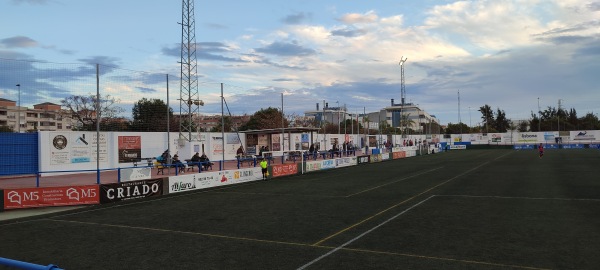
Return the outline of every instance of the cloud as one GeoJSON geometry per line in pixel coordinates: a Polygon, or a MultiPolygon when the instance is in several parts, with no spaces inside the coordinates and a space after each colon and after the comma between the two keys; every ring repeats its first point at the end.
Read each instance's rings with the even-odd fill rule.
{"type": "Polygon", "coordinates": [[[159,91],[155,89],[146,87],[137,87],[138,90],[142,93],[158,93],[159,91]]]}
{"type": "Polygon", "coordinates": [[[600,11],[600,2],[592,2],[587,5],[587,7],[590,9],[588,10],[595,11],[600,11]]]}
{"type": "Polygon", "coordinates": [[[224,25],[215,23],[207,23],[203,25],[207,26],[209,28],[215,29],[219,30],[228,29],[228,27],[224,25]]]}
{"type": "Polygon", "coordinates": [[[331,35],[334,36],[351,37],[355,37],[364,35],[368,32],[367,31],[363,29],[359,29],[343,28],[344,29],[333,30],[331,31],[331,35]]]}
{"type": "Polygon", "coordinates": [[[283,23],[291,25],[300,24],[309,19],[312,18],[312,13],[309,13],[299,12],[295,14],[291,14],[283,18],[282,21],[283,23]]]}
{"type": "Polygon", "coordinates": [[[28,37],[22,36],[16,36],[10,38],[0,39],[0,45],[1,45],[6,48],[28,48],[35,47],[39,46],[38,42],[28,37]]]}
{"type": "Polygon", "coordinates": [[[15,4],[19,5],[22,4],[42,5],[46,4],[52,1],[50,0],[12,0],[12,3],[15,4]]]}
{"type": "Polygon", "coordinates": [[[309,56],[317,54],[315,50],[308,48],[299,45],[297,41],[290,42],[274,42],[266,46],[259,48],[254,49],[256,52],[275,55],[280,56],[309,56]]]}
{"type": "MultiPolygon", "coordinates": [[[[242,59],[234,57],[230,57],[220,54],[230,53],[233,49],[228,45],[221,42],[200,42],[196,44],[196,55],[197,59],[212,60],[226,62],[248,62],[242,59]]],[[[164,55],[177,57],[181,57],[181,50],[180,43],[172,47],[163,47],[162,52],[164,55]]]]}
{"type": "Polygon", "coordinates": [[[368,23],[372,23],[377,22],[378,18],[377,14],[373,11],[370,11],[364,14],[352,13],[351,13],[343,15],[342,17],[337,19],[337,20],[342,22],[346,24],[351,24],[368,23]]]}

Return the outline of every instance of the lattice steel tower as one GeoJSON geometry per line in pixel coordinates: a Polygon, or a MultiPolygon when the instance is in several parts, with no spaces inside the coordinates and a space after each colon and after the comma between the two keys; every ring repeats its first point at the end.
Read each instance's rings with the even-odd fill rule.
{"type": "Polygon", "coordinates": [[[405,92],[405,81],[404,68],[404,64],[407,60],[407,58],[404,58],[404,60],[402,55],[400,62],[399,63],[399,64],[401,68],[401,105],[404,106],[405,104],[405,97],[406,93],[405,92]]]}
{"type": "Polygon", "coordinates": [[[194,0],[182,0],[182,19],[181,23],[182,28],[181,43],[181,59],[179,63],[181,68],[180,79],[180,130],[179,137],[188,141],[192,141],[192,132],[194,128],[192,117],[199,112],[199,106],[203,105],[201,100],[199,100],[197,72],[196,42],[195,31],[194,0]]]}

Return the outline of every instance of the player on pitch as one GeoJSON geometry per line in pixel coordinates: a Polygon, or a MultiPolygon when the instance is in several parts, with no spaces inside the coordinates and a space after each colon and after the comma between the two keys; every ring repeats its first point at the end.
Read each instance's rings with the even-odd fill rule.
{"type": "Polygon", "coordinates": [[[541,159],[544,153],[544,149],[542,143],[540,143],[538,147],[539,154],[539,158],[541,159]]]}

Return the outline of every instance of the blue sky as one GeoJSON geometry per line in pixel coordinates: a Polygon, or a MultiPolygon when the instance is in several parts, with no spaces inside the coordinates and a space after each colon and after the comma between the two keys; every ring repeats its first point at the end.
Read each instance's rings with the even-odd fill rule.
{"type": "MultiPolygon", "coordinates": [[[[600,0],[586,0],[402,1],[398,0],[356,1],[329,0],[281,1],[270,0],[252,1],[231,0],[211,1],[195,0],[195,15],[200,95],[207,105],[200,110],[206,113],[220,113],[218,83],[224,83],[227,101],[233,114],[251,113],[262,108],[280,106],[280,94],[284,93],[285,112],[300,114],[315,107],[315,103],[345,104],[352,112],[374,111],[390,104],[390,99],[400,100],[400,57],[408,58],[405,69],[407,99],[439,118],[442,124],[458,122],[457,93],[460,89],[462,122],[474,125],[479,122],[477,108],[485,104],[504,110],[510,119],[528,119],[537,109],[538,97],[542,108],[557,107],[559,98],[565,108],[575,108],[581,117],[588,112],[598,113],[600,109],[600,0]]],[[[97,63],[130,70],[179,75],[181,1],[167,0],[139,1],[108,0],[100,1],[70,0],[0,0],[0,58],[58,63],[97,63]]],[[[38,91],[47,95],[76,93],[75,87],[20,74],[16,65],[0,65],[0,97],[14,96],[15,81],[24,85],[40,85],[38,91]]],[[[129,105],[143,96],[161,98],[161,92],[137,80],[138,87],[121,87],[113,92],[129,105]]],[[[177,112],[179,103],[171,102],[177,112]]],[[[29,69],[39,68],[32,64],[29,69]]]]}

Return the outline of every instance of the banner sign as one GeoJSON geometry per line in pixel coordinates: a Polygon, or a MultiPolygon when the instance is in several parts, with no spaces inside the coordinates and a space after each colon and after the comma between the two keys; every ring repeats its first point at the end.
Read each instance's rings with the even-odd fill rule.
{"type": "Polygon", "coordinates": [[[458,145],[452,144],[454,145],[450,145],[450,150],[463,150],[467,149],[466,145],[458,145]]]}
{"type": "Polygon", "coordinates": [[[139,160],[141,157],[141,136],[118,136],[118,147],[119,163],[133,162],[139,160]]]}
{"type": "Polygon", "coordinates": [[[109,203],[142,198],[163,195],[163,179],[153,179],[151,180],[147,180],[135,181],[111,184],[104,184],[100,186],[100,204],[109,203]]]}
{"type": "Polygon", "coordinates": [[[392,158],[395,159],[406,158],[406,152],[402,151],[397,151],[399,152],[393,152],[392,154],[392,158]]]}
{"type": "Polygon", "coordinates": [[[351,166],[357,165],[357,158],[355,157],[344,157],[346,158],[341,158],[335,159],[335,163],[336,168],[351,166]]]}
{"type": "Polygon", "coordinates": [[[571,132],[571,136],[573,139],[574,140],[589,140],[591,141],[596,140],[593,131],[574,131],[576,132],[571,132]]]}
{"type": "Polygon", "coordinates": [[[322,163],[321,167],[322,171],[324,169],[331,169],[335,168],[335,161],[332,159],[328,160],[324,160],[320,162],[322,163]]]}
{"type": "Polygon", "coordinates": [[[145,168],[131,168],[121,169],[120,174],[121,172],[121,181],[127,181],[146,180],[151,178],[151,176],[152,168],[148,167],[143,167],[145,168]]]}
{"type": "Polygon", "coordinates": [[[366,155],[362,156],[358,156],[357,159],[357,164],[365,164],[370,163],[370,157],[369,155],[366,155]]]}
{"type": "Polygon", "coordinates": [[[311,162],[306,162],[305,171],[308,172],[321,170],[322,164],[322,162],[320,161],[309,161],[311,162]]]}
{"type": "Polygon", "coordinates": [[[380,154],[374,154],[376,155],[371,155],[370,162],[372,163],[381,162],[382,160],[382,155],[380,154]]]}
{"type": "Polygon", "coordinates": [[[184,175],[169,177],[168,183],[169,187],[164,191],[168,193],[175,193],[189,191],[191,190],[202,189],[246,182],[259,180],[262,179],[262,175],[260,167],[249,168],[236,170],[230,170],[215,172],[207,172],[184,175]]]}
{"type": "Polygon", "coordinates": [[[272,177],[277,177],[289,175],[294,175],[298,173],[298,166],[297,162],[292,164],[288,164],[274,165],[272,167],[272,177]]]}
{"type": "Polygon", "coordinates": [[[34,188],[14,189],[5,189],[3,198],[4,202],[4,209],[13,209],[38,207],[59,206],[98,204],[99,202],[99,189],[97,185],[90,185],[88,186],[62,187],[34,188]]]}

